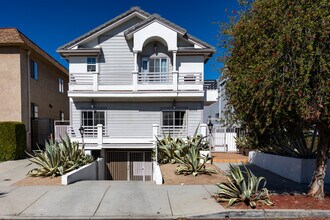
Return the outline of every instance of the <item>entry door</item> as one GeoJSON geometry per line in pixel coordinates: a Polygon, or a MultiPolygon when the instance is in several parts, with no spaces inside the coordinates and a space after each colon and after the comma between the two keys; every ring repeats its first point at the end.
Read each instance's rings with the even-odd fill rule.
{"type": "Polygon", "coordinates": [[[151,151],[107,151],[107,161],[106,165],[107,175],[107,179],[112,180],[117,180],[138,181],[152,181],[152,166],[151,151]]]}

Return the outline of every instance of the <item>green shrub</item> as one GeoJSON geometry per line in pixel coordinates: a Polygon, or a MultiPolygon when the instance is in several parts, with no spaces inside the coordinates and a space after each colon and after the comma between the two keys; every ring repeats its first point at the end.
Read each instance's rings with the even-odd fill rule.
{"type": "Polygon", "coordinates": [[[49,176],[53,177],[57,176],[61,176],[73,170],[93,162],[94,161],[93,157],[89,155],[85,155],[84,150],[84,145],[81,149],[78,142],[71,142],[70,138],[67,136],[63,141],[62,137],[60,143],[56,141],[50,140],[45,144],[45,150],[38,149],[32,152],[36,155],[34,156],[27,153],[31,157],[30,161],[38,165],[38,167],[31,170],[27,173],[31,176],[49,176]]]}
{"type": "Polygon", "coordinates": [[[24,157],[24,152],[26,148],[26,133],[25,126],[23,123],[19,122],[0,122],[0,161],[4,161],[11,160],[20,159],[24,157]]]}

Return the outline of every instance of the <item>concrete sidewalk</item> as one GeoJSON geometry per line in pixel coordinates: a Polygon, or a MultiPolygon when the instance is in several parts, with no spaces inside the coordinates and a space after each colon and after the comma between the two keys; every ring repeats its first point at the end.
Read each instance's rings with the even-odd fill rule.
{"type": "Polygon", "coordinates": [[[152,182],[126,182],[104,181],[82,181],[68,186],[23,186],[19,187],[9,186],[4,186],[0,187],[0,218],[84,218],[146,218],[169,218],[199,215],[222,212],[224,210],[211,196],[218,188],[212,185],[205,186],[201,185],[167,186],[164,185],[160,186],[156,185],[152,182]]]}
{"type": "Polygon", "coordinates": [[[38,166],[32,163],[27,159],[23,159],[21,160],[9,161],[1,162],[0,165],[0,186],[9,186],[18,181],[25,178],[28,171],[38,166]]]}

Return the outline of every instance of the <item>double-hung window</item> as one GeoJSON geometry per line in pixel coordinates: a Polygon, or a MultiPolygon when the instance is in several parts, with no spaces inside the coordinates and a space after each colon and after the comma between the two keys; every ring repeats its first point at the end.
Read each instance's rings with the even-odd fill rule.
{"type": "MultiPolygon", "coordinates": [[[[106,124],[105,117],[105,111],[84,110],[83,110],[82,113],[82,125],[85,129],[85,133],[87,136],[90,135],[95,135],[97,132],[96,126],[99,124],[102,124],[103,126],[106,124]]],[[[104,134],[104,129],[103,132],[104,134]]]]}
{"type": "Polygon", "coordinates": [[[87,72],[96,72],[96,57],[87,57],[87,72]]]}
{"type": "Polygon", "coordinates": [[[30,72],[31,78],[36,79],[34,80],[38,80],[38,63],[35,61],[31,59],[30,62],[30,72]]]}
{"type": "Polygon", "coordinates": [[[186,111],[163,111],[162,116],[162,128],[165,133],[169,133],[174,135],[176,136],[182,134],[182,135],[186,135],[187,113],[186,112],[186,111]]]}

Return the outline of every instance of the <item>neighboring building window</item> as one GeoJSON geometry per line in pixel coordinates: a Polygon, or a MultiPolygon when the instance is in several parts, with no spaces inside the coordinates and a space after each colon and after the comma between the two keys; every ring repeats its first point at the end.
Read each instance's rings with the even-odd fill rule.
{"type": "Polygon", "coordinates": [[[34,118],[38,118],[39,114],[38,105],[37,105],[33,103],[31,103],[31,117],[34,118]]]}
{"type": "Polygon", "coordinates": [[[60,111],[60,120],[63,121],[64,121],[65,117],[64,112],[60,111]]]}
{"type": "Polygon", "coordinates": [[[187,121],[186,115],[186,111],[163,111],[163,126],[166,127],[178,127],[185,126],[186,124],[186,119],[187,121]]]}
{"type": "Polygon", "coordinates": [[[38,80],[38,63],[35,61],[31,59],[30,62],[30,73],[32,78],[36,80],[38,80]]]}
{"type": "Polygon", "coordinates": [[[142,72],[151,72],[151,73],[155,72],[159,73],[164,73],[168,72],[168,65],[167,58],[143,58],[142,61],[142,72]]]}
{"type": "Polygon", "coordinates": [[[97,111],[89,110],[85,110],[83,111],[82,112],[82,125],[85,126],[97,126],[95,125],[99,124],[105,125],[105,111],[97,111]]]}
{"type": "Polygon", "coordinates": [[[59,85],[59,91],[60,93],[64,93],[64,80],[61,78],[58,79],[59,85]]]}
{"type": "Polygon", "coordinates": [[[96,58],[94,57],[88,57],[87,60],[87,72],[96,72],[96,58]]]}

